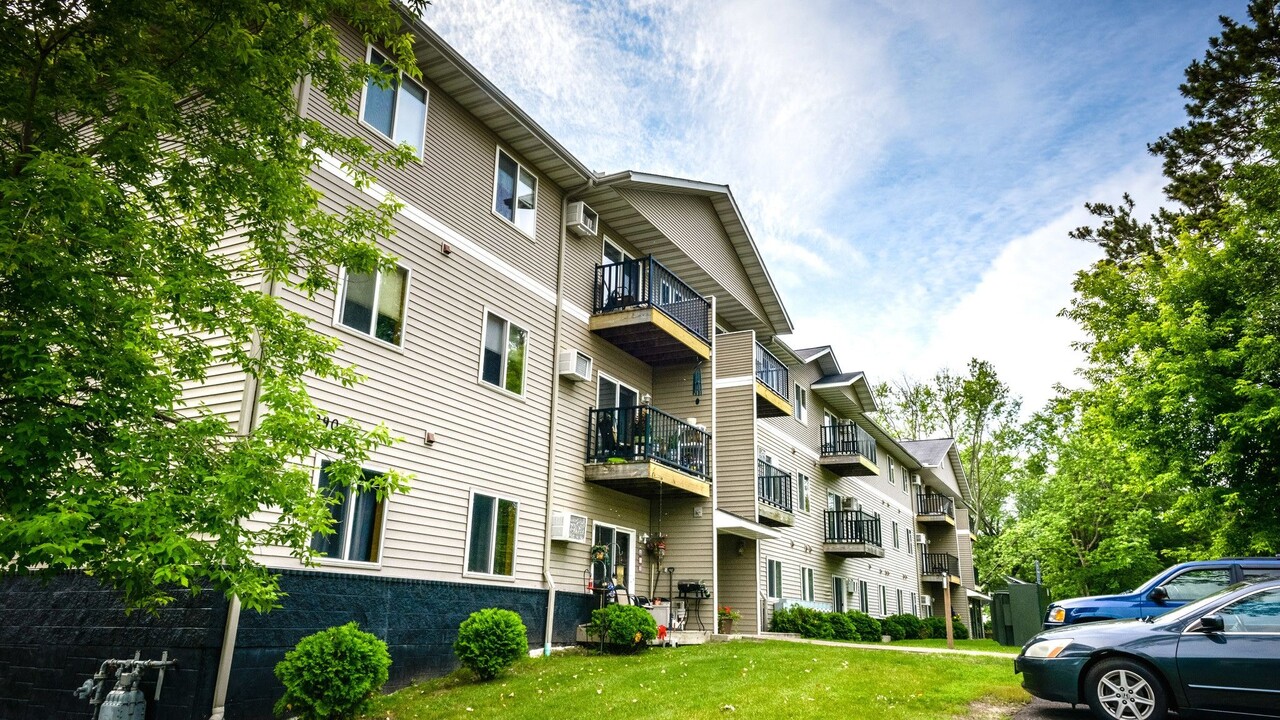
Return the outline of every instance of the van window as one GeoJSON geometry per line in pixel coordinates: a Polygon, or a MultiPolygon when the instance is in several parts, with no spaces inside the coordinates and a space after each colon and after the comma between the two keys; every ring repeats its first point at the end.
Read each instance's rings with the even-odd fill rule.
{"type": "Polygon", "coordinates": [[[1180,601],[1189,601],[1201,598],[1229,585],[1231,581],[1230,569],[1199,569],[1189,570],[1173,578],[1163,585],[1169,600],[1180,601]]]}

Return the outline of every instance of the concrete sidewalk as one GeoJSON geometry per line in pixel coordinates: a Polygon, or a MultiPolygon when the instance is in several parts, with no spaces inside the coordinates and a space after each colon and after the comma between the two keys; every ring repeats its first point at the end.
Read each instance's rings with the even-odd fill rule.
{"type": "Polygon", "coordinates": [[[721,640],[764,641],[776,640],[845,648],[926,654],[950,654],[1000,658],[1009,660],[1011,667],[1015,654],[1009,653],[986,651],[893,645],[892,643],[868,643],[811,639],[806,639],[794,634],[774,633],[752,634],[714,635],[712,639],[721,640]]]}

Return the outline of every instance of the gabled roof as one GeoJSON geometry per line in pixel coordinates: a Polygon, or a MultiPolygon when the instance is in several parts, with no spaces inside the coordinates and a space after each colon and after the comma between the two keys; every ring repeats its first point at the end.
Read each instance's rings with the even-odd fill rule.
{"type": "Polygon", "coordinates": [[[639,251],[653,254],[700,294],[717,296],[717,311],[737,330],[753,329],[767,340],[777,334],[789,334],[794,328],[729,186],[628,170],[598,177],[591,188],[582,192],[579,198],[587,202],[609,226],[622,233],[639,251]],[[744,301],[725,288],[728,268],[692,265],[674,244],[680,241],[658,227],[661,219],[649,216],[634,205],[644,193],[676,194],[704,199],[724,230],[751,287],[759,302],[757,306],[750,298],[744,301]]]}
{"type": "MultiPolygon", "coordinates": [[[[958,485],[956,489],[949,489],[952,494],[959,490],[960,499],[967,505],[972,506],[972,495],[969,483],[965,474],[957,443],[952,437],[922,440],[902,441],[902,445],[920,461],[923,469],[942,469],[944,462],[948,463],[958,485]]],[[[938,481],[942,483],[942,478],[938,476],[938,481]]]]}
{"type": "Polygon", "coordinates": [[[831,346],[819,346],[817,347],[796,350],[795,353],[803,359],[805,363],[817,362],[824,376],[841,374],[841,370],[832,350],[831,346]]]}
{"type": "MultiPolygon", "coordinates": [[[[857,414],[872,412],[879,410],[870,383],[863,372],[851,372],[824,376],[812,384],[812,389],[825,399],[833,391],[839,391],[848,396],[857,403],[857,414]]],[[[847,417],[853,417],[853,414],[845,413],[847,417]]]]}
{"type": "Polygon", "coordinates": [[[561,188],[572,188],[581,185],[596,175],[574,156],[417,16],[398,3],[393,3],[416,39],[414,53],[425,78],[434,83],[492,131],[504,142],[561,188]]]}
{"type": "Polygon", "coordinates": [[[883,427],[868,415],[863,415],[858,422],[881,445],[888,449],[890,454],[909,469],[920,469],[921,464],[917,458],[907,450],[901,442],[891,436],[888,430],[883,427]]]}

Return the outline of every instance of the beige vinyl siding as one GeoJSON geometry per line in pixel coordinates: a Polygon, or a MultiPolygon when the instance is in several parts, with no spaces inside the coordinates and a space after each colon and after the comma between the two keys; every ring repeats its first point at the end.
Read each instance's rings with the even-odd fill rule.
{"type": "MultiPolygon", "coordinates": [[[[703,625],[709,630],[713,629],[715,620],[716,587],[714,513],[711,499],[685,496],[665,496],[652,501],[652,530],[669,534],[664,566],[674,566],[676,570],[674,579],[677,583],[680,579],[702,580],[713,593],[713,597],[702,601],[700,611],[703,625]],[[695,508],[701,508],[701,517],[695,517],[695,508]]],[[[698,622],[691,606],[687,628],[698,629],[698,622]]],[[[659,595],[666,596],[666,578],[659,580],[659,595]]]]}
{"type": "MultiPolygon", "coordinates": [[[[393,576],[459,580],[463,570],[471,490],[519,501],[515,583],[540,586],[545,506],[544,501],[552,353],[553,304],[464,252],[443,255],[439,238],[401,215],[395,221],[397,235],[379,242],[411,272],[402,350],[333,324],[335,293],[323,293],[311,298],[287,291],[280,297],[286,306],[312,317],[316,327],[343,340],[335,359],[355,366],[368,379],[352,389],[313,380],[310,389],[321,412],[368,426],[384,422],[403,441],[375,452],[371,468],[392,468],[414,474],[409,494],[392,496],[388,505],[380,572],[393,576]],[[515,396],[478,381],[485,310],[489,309],[528,330],[524,395],[515,396]],[[422,440],[426,431],[435,433],[435,443],[428,447],[422,440]]],[[[344,181],[321,170],[313,177],[327,211],[340,212],[348,205],[369,205],[372,201],[344,181]]],[[[554,244],[525,246],[523,255],[555,254],[554,244]]],[[[268,550],[274,564],[290,565],[294,562],[268,550]]],[[[463,581],[492,582],[496,580],[467,577],[463,581]]]]}
{"type": "MultiPolygon", "coordinates": [[[[450,227],[460,231],[495,254],[554,288],[556,259],[555,250],[559,238],[560,190],[511,148],[503,148],[538,178],[536,242],[492,211],[496,152],[500,140],[489,130],[432,82],[422,81],[428,92],[426,126],[423,158],[401,168],[381,167],[374,173],[380,184],[401,198],[450,227]]],[[[333,129],[366,140],[376,147],[390,147],[390,140],[359,120],[360,93],[351,96],[348,105],[350,116],[337,113],[314,91],[307,106],[308,114],[333,129]]],[[[365,61],[367,46],[360,34],[345,24],[335,20],[342,53],[354,61],[365,61]]]]}
{"type": "Polygon", "coordinates": [[[717,584],[717,606],[728,606],[742,616],[734,622],[734,633],[750,633],[765,629],[760,627],[762,596],[765,590],[765,585],[757,586],[754,580],[757,575],[757,566],[759,559],[757,541],[721,533],[718,537],[717,552],[719,580],[717,584]]]}
{"type": "Polygon", "coordinates": [[[822,401],[811,389],[811,385],[821,378],[821,371],[815,362],[802,365],[788,365],[789,380],[793,385],[797,383],[807,390],[808,404],[808,415],[807,424],[799,422],[794,416],[764,418],[760,421],[768,426],[793,438],[816,451],[820,448],[821,438],[822,414],[825,407],[822,401]]]}
{"type": "Polygon", "coordinates": [[[660,232],[682,251],[685,258],[684,262],[666,263],[668,268],[679,275],[690,265],[697,265],[741,304],[758,318],[766,318],[763,307],[709,199],[699,196],[632,189],[618,189],[618,193],[646,218],[660,232]]]}
{"type": "Polygon", "coordinates": [[[754,378],[754,354],[755,332],[748,331],[718,335],[716,339],[715,376],[718,381],[746,378],[747,383],[716,389],[716,403],[717,501],[720,508],[754,521],[757,517],[757,454],[755,417],[756,413],[754,388],[750,381],[754,378]]]}

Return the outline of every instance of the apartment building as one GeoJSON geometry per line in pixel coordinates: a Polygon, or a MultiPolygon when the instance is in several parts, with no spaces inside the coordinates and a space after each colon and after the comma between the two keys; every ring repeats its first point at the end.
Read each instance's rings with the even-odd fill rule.
{"type": "MultiPolygon", "coordinates": [[[[793,326],[728,186],[630,171],[593,173],[419,20],[407,17],[423,77],[385,89],[369,84],[343,116],[300,90],[300,112],[374,144],[409,143],[419,160],[403,168],[378,168],[375,185],[358,187],[336,158],[321,157],[313,180],[331,210],[372,205],[392,193],[402,204],[394,235],[379,242],[399,262],[394,270],[370,274],[335,268],[337,289],[310,297],[275,285],[262,288],[342,342],[336,356],[368,378],[355,387],[314,380],[308,389],[328,421],[387,425],[400,442],[374,450],[365,472],[401,471],[413,477],[407,492],[383,499],[351,492],[333,508],[336,534],[315,539],[319,567],[304,567],[280,548],[260,547],[262,561],[282,573],[285,607],[265,615],[243,613],[235,602],[210,609],[186,636],[155,634],[145,647],[170,651],[209,681],[169,681],[193,712],[224,718],[266,718],[279,691],[270,670],[286,650],[308,633],[353,620],[387,640],[393,653],[392,685],[452,667],[451,643],[460,621],[477,608],[500,606],[521,613],[534,646],[569,642],[608,588],[635,597],[684,598],[688,628],[714,630],[717,604],[742,611],[744,631],[766,630],[772,609],[788,601],[882,616],[936,607],[933,554],[967,555],[957,542],[966,490],[954,445],[897,442],[870,417],[878,409],[866,376],[841,369],[830,347],[793,350],[780,340],[793,326]],[[681,580],[706,589],[681,593],[681,580]]],[[[250,431],[256,421],[258,387],[236,368],[216,367],[187,397],[250,431]]],[[[336,20],[343,52],[353,60],[379,61],[382,51],[336,20]]],[[[323,453],[306,459],[320,488],[327,483],[323,453]]],[[[967,602],[962,589],[952,589],[958,608],[967,602]]]]}

